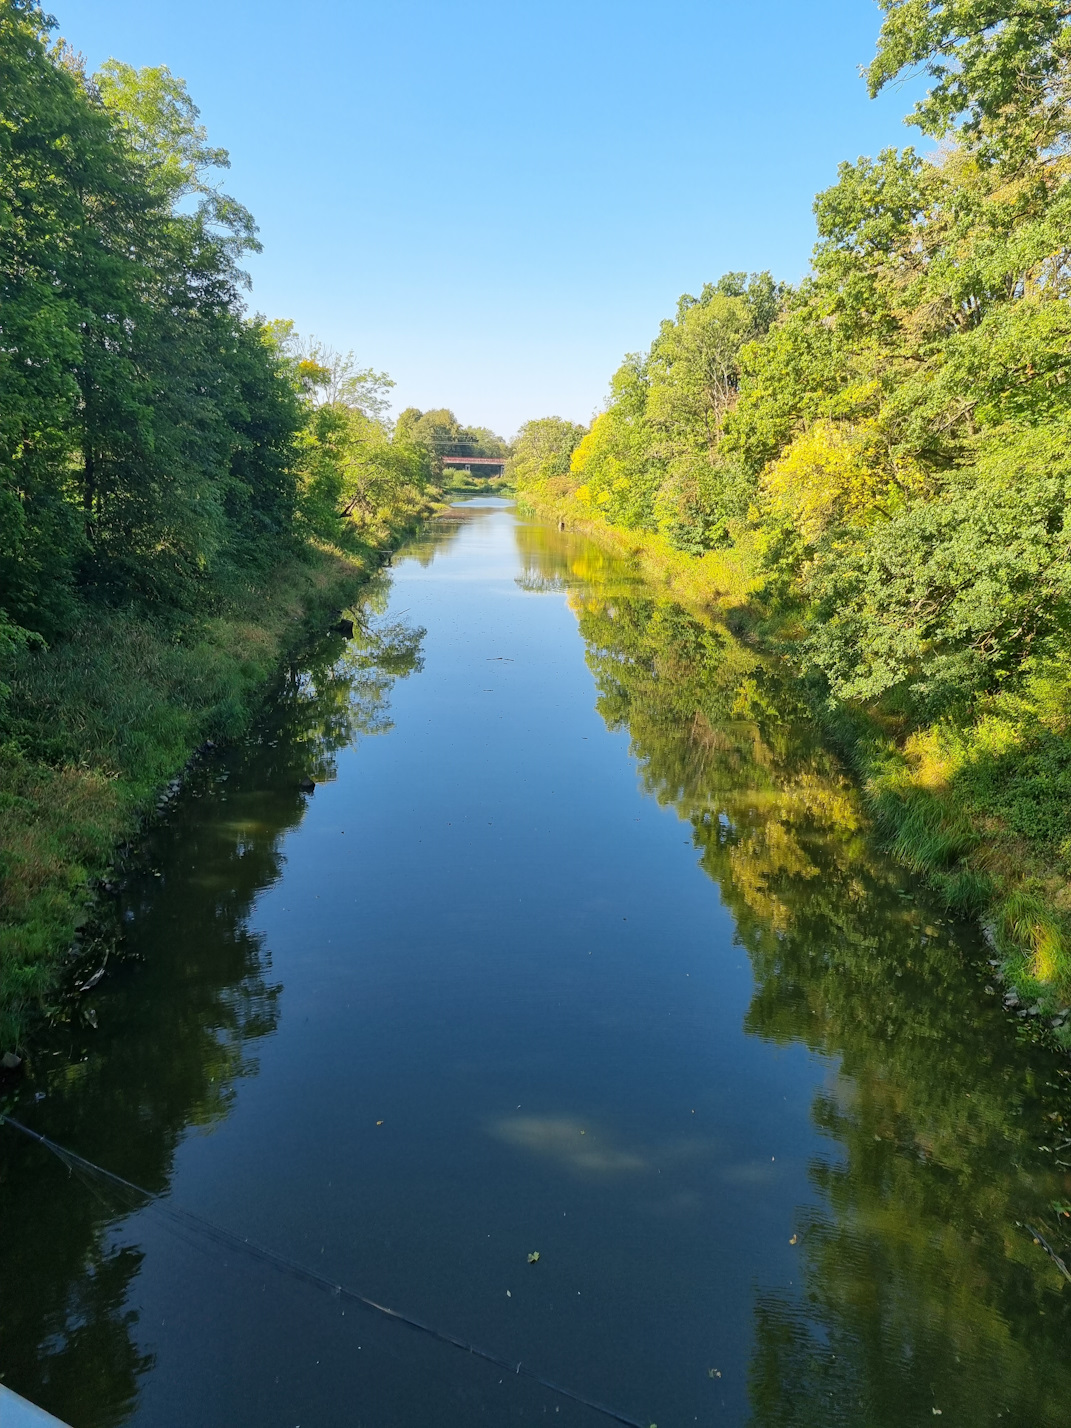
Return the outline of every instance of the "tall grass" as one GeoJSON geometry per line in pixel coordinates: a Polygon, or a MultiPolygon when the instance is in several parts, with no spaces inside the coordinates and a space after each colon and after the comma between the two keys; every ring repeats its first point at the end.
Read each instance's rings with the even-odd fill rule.
{"type": "Polygon", "coordinates": [[[0,746],[0,1050],[17,1040],[28,1018],[47,1004],[58,983],[64,956],[88,910],[94,882],[106,874],[118,843],[131,834],[161,787],[205,740],[234,737],[250,722],[284,655],[334,608],[349,602],[375,557],[312,546],[282,561],[270,571],[237,575],[214,614],[194,624],[159,627],[137,611],[87,610],[80,624],[52,649],[21,652],[12,671],[8,726],[0,746]]]}

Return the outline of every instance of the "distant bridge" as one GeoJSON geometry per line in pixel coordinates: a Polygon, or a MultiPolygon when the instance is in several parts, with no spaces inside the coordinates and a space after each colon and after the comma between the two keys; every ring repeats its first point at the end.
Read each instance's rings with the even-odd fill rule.
{"type": "Polygon", "coordinates": [[[500,474],[504,471],[507,457],[453,456],[443,456],[442,461],[444,467],[452,467],[470,471],[472,467],[498,467],[500,474]]]}

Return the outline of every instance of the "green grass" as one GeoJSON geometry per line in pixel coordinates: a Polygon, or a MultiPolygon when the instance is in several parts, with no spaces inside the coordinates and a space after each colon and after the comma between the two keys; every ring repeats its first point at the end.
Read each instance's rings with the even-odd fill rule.
{"type": "Polygon", "coordinates": [[[312,545],[305,552],[280,561],[270,572],[235,577],[215,613],[192,624],[163,627],[132,611],[86,610],[79,625],[51,649],[21,654],[13,672],[7,734],[0,746],[0,1051],[17,1042],[30,1021],[47,1009],[60,981],[64,960],[91,904],[94,882],[108,873],[118,844],[133,833],[160,790],[206,739],[224,740],[240,733],[254,717],[285,655],[325,622],[328,612],[348,603],[377,558],[312,545]]]}
{"type": "MultiPolygon", "coordinates": [[[[1015,695],[982,699],[958,718],[916,727],[875,710],[824,705],[815,709],[829,736],[858,776],[881,839],[900,862],[927,879],[955,914],[980,919],[1002,961],[1001,975],[1024,998],[1051,1012],[1071,1002],[1071,732],[1063,724],[1067,702],[1051,700],[1052,680],[1029,675],[1015,695]]],[[[1071,1023],[1058,1036],[1071,1048],[1071,1023]]]]}
{"type": "MultiPolygon", "coordinates": [[[[1015,691],[980,701],[957,721],[915,725],[901,713],[836,704],[801,680],[800,686],[826,736],[852,769],[863,791],[878,837],[900,863],[926,879],[956,915],[980,919],[1002,961],[1001,974],[1023,997],[1051,1010],[1071,1004],[1071,662],[1029,672],[1015,691]]],[[[783,632],[765,622],[747,550],[696,557],[672,549],[659,537],[608,526],[562,494],[523,492],[521,501],[549,519],[561,519],[611,549],[635,557],[646,575],[684,605],[723,621],[733,633],[767,652],[783,643],[783,632]]],[[[1058,1035],[1071,1048],[1070,1022],[1058,1035]]]]}

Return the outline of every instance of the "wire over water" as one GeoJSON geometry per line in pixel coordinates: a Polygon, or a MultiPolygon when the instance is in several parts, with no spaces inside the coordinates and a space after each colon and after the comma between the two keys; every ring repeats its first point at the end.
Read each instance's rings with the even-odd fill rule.
{"type": "Polygon", "coordinates": [[[360,1304],[378,1314],[461,1350],[507,1372],[528,1378],[547,1390],[629,1428],[649,1428],[636,1419],[547,1378],[520,1362],[514,1363],[414,1317],[381,1304],[271,1249],[190,1212],[172,1207],[163,1195],[148,1190],[82,1157],[6,1115],[0,1120],[47,1149],[70,1169],[90,1172],[142,1198],[147,1206],[183,1226],[194,1229],[215,1242],[244,1252],[300,1280],[331,1293],[336,1297],[360,1304]]]}

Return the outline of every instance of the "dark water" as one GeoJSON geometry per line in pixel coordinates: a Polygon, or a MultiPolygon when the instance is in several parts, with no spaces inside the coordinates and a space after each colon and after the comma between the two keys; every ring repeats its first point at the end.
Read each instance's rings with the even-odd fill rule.
{"type": "MultiPolygon", "coordinates": [[[[1071,1141],[1067,1068],[1019,1038],[986,986],[986,947],[972,930],[954,926],[869,843],[854,796],[774,671],[665,600],[591,545],[487,504],[460,508],[408,547],[361,612],[370,632],[348,645],[332,637],[290,676],[254,736],[213,763],[149,842],[150,863],[123,896],[127,957],[39,1053],[14,1109],[32,1127],[187,1210],[647,1424],[898,1425],[1071,1425],[1071,1288],[1024,1225],[1066,1251],[1071,1141]]],[[[56,1159],[0,1128],[0,1366],[5,1382],[76,1426],[255,1428],[606,1423],[598,1413],[322,1290],[56,1159]]]]}

